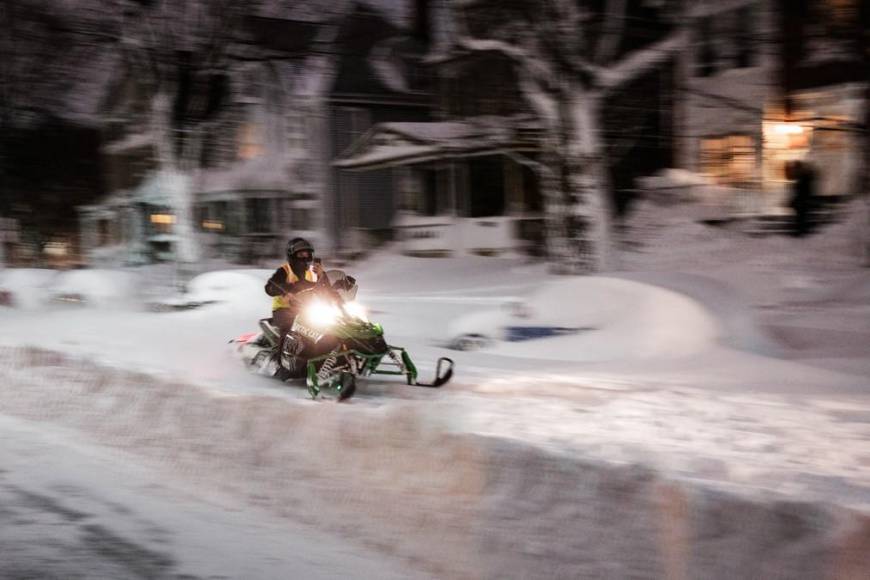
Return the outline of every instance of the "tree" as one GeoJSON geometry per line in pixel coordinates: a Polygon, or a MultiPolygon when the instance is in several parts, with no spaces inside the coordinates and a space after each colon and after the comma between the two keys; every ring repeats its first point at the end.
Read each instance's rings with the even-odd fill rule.
{"type": "Polygon", "coordinates": [[[540,166],[544,196],[548,252],[558,272],[579,273],[604,270],[612,265],[612,218],[610,205],[609,162],[603,137],[603,111],[606,100],[635,79],[655,69],[688,44],[690,20],[680,1],[606,0],[510,0],[502,3],[485,0],[452,0],[457,47],[468,51],[497,52],[514,61],[524,96],[541,121],[545,133],[540,166]],[[629,38],[627,32],[634,18],[642,23],[646,39],[629,38]]]}
{"type": "Polygon", "coordinates": [[[863,159],[860,182],[861,192],[864,199],[864,229],[862,238],[862,249],[864,265],[870,268],[870,82],[865,81],[870,77],[870,3],[861,1],[858,16],[854,43],[865,82],[864,90],[862,127],[863,135],[863,159]]]}
{"type": "Polygon", "coordinates": [[[231,60],[228,50],[234,39],[244,11],[251,11],[252,5],[231,0],[157,0],[139,3],[133,0],[120,0],[119,10],[121,15],[120,43],[129,73],[146,103],[145,131],[149,134],[156,156],[156,169],[161,185],[171,197],[176,220],[175,229],[178,240],[176,251],[179,262],[188,263],[197,261],[201,255],[193,223],[191,173],[198,165],[204,133],[223,105],[228,91],[228,70],[231,60]]]}
{"type": "Polygon", "coordinates": [[[80,0],[74,4],[52,2],[48,0],[6,0],[0,4],[0,154],[0,216],[16,218],[30,239],[52,235],[73,233],[69,218],[69,206],[91,201],[101,191],[96,152],[98,147],[99,102],[117,61],[116,52],[105,47],[117,39],[117,30],[96,0],[80,0]]]}

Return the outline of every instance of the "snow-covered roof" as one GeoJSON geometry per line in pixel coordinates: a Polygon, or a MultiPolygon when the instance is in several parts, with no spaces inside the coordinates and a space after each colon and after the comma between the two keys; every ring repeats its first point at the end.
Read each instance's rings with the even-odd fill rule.
{"type": "Polygon", "coordinates": [[[365,170],[383,167],[421,163],[434,160],[490,154],[506,150],[532,150],[538,147],[537,135],[540,129],[539,124],[532,118],[522,115],[510,117],[478,117],[460,121],[420,122],[390,122],[376,125],[347,150],[333,165],[345,169],[365,170]]]}
{"type": "Polygon", "coordinates": [[[134,195],[137,201],[153,205],[175,207],[180,197],[187,195],[190,185],[190,178],[181,173],[172,171],[159,171],[149,174],[135,190],[134,195]]]}
{"type": "Polygon", "coordinates": [[[377,146],[368,151],[363,152],[351,158],[335,162],[336,166],[347,169],[373,169],[379,167],[419,163],[433,160],[443,157],[443,153],[435,145],[415,145],[403,143],[398,145],[387,145],[377,146]]]}
{"type": "Polygon", "coordinates": [[[267,155],[239,163],[227,169],[201,172],[194,187],[198,193],[204,193],[235,190],[254,190],[258,189],[273,190],[288,189],[295,163],[287,158],[267,155]]]}

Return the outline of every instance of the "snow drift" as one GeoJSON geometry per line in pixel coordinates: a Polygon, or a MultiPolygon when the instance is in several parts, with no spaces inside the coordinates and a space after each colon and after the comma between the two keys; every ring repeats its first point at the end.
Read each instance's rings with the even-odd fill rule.
{"type": "Polygon", "coordinates": [[[504,341],[507,326],[533,326],[575,328],[578,334],[520,343],[500,343],[492,349],[495,353],[520,357],[577,361],[599,361],[687,356],[710,347],[719,334],[718,321],[698,303],[687,297],[672,291],[633,281],[599,277],[582,277],[549,282],[538,292],[512,309],[506,308],[475,313],[457,321],[450,328],[450,334],[455,337],[466,335],[481,335],[504,341]]]}

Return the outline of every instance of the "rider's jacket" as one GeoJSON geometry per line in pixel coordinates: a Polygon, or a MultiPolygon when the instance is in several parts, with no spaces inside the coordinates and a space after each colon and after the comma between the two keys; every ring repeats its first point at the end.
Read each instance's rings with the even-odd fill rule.
{"type": "Polygon", "coordinates": [[[313,272],[309,270],[305,271],[304,281],[300,281],[299,277],[294,273],[288,263],[285,263],[276,270],[265,286],[265,290],[268,295],[273,296],[272,309],[274,311],[290,307],[290,301],[285,295],[289,293],[294,293],[309,287],[313,284],[317,282],[317,275],[313,272]]]}

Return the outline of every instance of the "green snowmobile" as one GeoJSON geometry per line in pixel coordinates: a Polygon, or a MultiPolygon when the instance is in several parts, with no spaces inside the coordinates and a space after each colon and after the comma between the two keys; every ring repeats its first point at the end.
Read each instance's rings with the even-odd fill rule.
{"type": "Polygon", "coordinates": [[[448,382],[453,374],[453,361],[445,357],[438,358],[435,377],[431,383],[419,382],[417,369],[405,348],[387,344],[381,325],[368,320],[365,309],[354,300],[357,289],[356,281],[342,272],[334,270],[326,273],[330,284],[318,286],[300,293],[296,297],[301,302],[298,316],[283,343],[279,345],[280,333],[268,318],[260,320],[261,333],[241,336],[234,340],[246,361],[257,368],[276,358],[278,363],[272,374],[284,380],[305,378],[309,393],[315,399],[324,392],[333,392],[338,400],[348,399],[355,393],[357,378],[373,375],[391,375],[404,376],[408,385],[436,388],[448,382]],[[280,349],[279,357],[274,357],[276,349],[280,349]]]}

